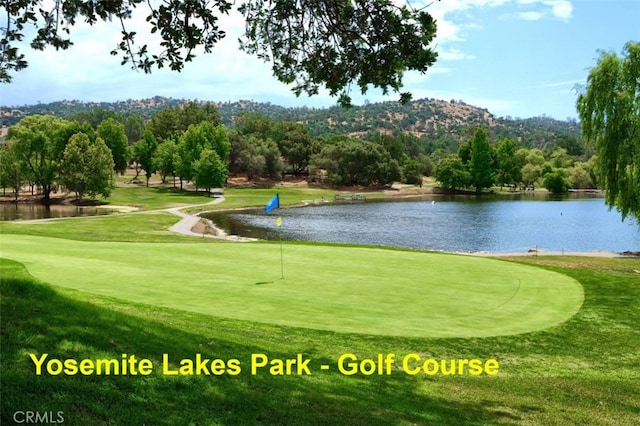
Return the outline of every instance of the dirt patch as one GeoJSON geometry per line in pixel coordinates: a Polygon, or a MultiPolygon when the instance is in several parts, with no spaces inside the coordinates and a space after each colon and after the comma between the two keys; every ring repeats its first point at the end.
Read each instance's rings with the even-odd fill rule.
{"type": "Polygon", "coordinates": [[[218,228],[214,227],[209,220],[201,218],[196,225],[191,228],[191,232],[199,234],[204,234],[216,236],[220,236],[220,232],[218,228]]]}

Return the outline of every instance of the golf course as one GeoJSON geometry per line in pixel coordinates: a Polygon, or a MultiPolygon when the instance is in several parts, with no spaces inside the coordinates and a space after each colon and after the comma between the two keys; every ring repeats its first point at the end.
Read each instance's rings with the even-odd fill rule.
{"type": "MultiPolygon", "coordinates": [[[[2,278],[1,423],[15,424],[17,412],[49,413],[47,420],[64,419],[64,424],[182,424],[205,425],[240,424],[608,424],[634,424],[640,417],[640,330],[640,259],[552,256],[489,258],[384,247],[295,242],[238,242],[178,235],[168,230],[180,219],[165,210],[182,206],[184,212],[204,211],[208,197],[157,187],[117,188],[109,202],[114,205],[135,206],[136,212],[25,223],[0,222],[0,273],[2,278]],[[80,374],[66,367],[83,361],[130,359],[131,355],[155,367],[147,374],[95,374],[93,370],[80,374]],[[459,361],[484,363],[486,374],[450,367],[459,361]],[[219,370],[213,369],[188,370],[200,358],[216,360],[219,370]],[[38,373],[36,360],[44,356],[49,360],[60,360],[60,370],[55,362],[38,373]],[[428,369],[429,360],[441,370],[428,369]],[[497,368],[490,374],[489,359],[497,368]]],[[[263,206],[275,192],[271,189],[227,189],[223,201],[207,208],[219,210],[263,206]]],[[[284,207],[332,197],[327,189],[283,188],[279,193],[284,207]]]]}

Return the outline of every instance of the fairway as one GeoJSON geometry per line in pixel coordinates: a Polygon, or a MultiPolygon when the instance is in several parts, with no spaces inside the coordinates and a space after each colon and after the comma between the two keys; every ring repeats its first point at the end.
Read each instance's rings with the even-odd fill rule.
{"type": "Polygon", "coordinates": [[[88,242],[24,235],[3,235],[0,256],[23,263],[32,275],[54,285],[131,301],[224,317],[275,324],[352,333],[418,337],[480,337],[523,333],[547,328],[565,321],[579,310],[584,298],[582,286],[572,278],[536,267],[477,257],[362,247],[341,247],[324,245],[288,244],[284,246],[284,279],[280,279],[280,246],[272,243],[217,243],[209,244],[88,242]]]}

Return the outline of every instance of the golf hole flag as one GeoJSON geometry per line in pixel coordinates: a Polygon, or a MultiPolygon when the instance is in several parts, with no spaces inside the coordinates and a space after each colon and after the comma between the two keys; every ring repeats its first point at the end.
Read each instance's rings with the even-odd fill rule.
{"type": "Polygon", "coordinates": [[[273,210],[277,208],[279,208],[279,196],[277,193],[265,206],[265,214],[267,214],[273,210]]]}

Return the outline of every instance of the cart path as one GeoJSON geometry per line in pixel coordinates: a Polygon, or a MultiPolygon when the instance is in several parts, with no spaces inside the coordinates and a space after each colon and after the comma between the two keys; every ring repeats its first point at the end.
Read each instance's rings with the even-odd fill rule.
{"type": "Polygon", "coordinates": [[[202,204],[177,207],[160,210],[179,216],[182,219],[170,227],[169,231],[180,235],[220,239],[240,242],[255,241],[256,239],[252,238],[242,237],[235,235],[229,235],[223,230],[218,227],[211,221],[200,217],[201,212],[194,215],[180,211],[189,208],[208,206],[221,203],[225,200],[224,196],[218,195],[212,201],[202,204]],[[202,220],[206,221],[208,226],[215,230],[215,235],[207,233],[196,233],[191,230],[202,220]]]}

